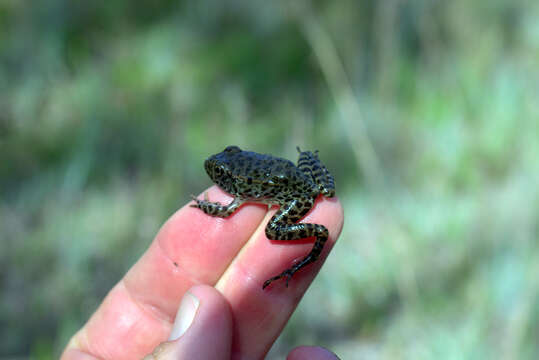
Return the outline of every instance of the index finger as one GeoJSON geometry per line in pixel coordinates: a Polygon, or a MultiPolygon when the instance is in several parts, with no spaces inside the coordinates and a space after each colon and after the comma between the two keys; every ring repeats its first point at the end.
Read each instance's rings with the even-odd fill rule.
{"type": "MultiPolygon", "coordinates": [[[[170,217],[162,227],[145,253],[112,290],[82,329],[74,335],[63,354],[62,359],[78,359],[83,354],[88,354],[104,359],[128,359],[139,358],[151,352],[156,345],[167,339],[183,294],[193,285],[203,283],[213,286],[262,220],[267,210],[266,206],[258,205],[248,205],[243,207],[227,219],[210,217],[199,210],[186,205],[170,217]]],[[[207,192],[211,200],[227,204],[233,198],[213,185],[207,192]]]]}

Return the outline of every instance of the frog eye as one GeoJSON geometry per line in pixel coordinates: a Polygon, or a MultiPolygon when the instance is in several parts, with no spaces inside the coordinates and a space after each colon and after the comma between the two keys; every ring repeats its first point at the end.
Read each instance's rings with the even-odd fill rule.
{"type": "Polygon", "coordinates": [[[238,146],[232,145],[231,146],[227,146],[224,150],[224,152],[231,153],[241,152],[241,150],[238,146]]]}
{"type": "Polygon", "coordinates": [[[216,168],[215,166],[214,173],[217,176],[219,176],[223,174],[223,170],[222,167],[218,166],[216,168]]]}

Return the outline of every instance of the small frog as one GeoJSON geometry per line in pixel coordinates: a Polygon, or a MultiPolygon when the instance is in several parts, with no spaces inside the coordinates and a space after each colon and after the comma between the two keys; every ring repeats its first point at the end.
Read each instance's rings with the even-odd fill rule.
{"type": "Polygon", "coordinates": [[[241,205],[246,202],[259,202],[271,205],[280,205],[279,209],[269,222],[265,230],[266,236],[272,240],[294,240],[315,236],[316,240],[312,249],[303,259],[281,273],[264,282],[263,289],[276,279],[286,278],[286,285],[295,272],[307,265],[317,260],[328,237],[328,229],[321,224],[297,223],[313,207],[315,200],[319,194],[330,198],[335,196],[334,178],[320,161],[318,157],[318,152],[302,151],[297,147],[299,158],[297,166],[288,160],[270,155],[241,150],[238,146],[228,146],[220,153],[214,155],[205,160],[204,165],[206,171],[213,182],[226,192],[234,196],[233,201],[227,205],[208,201],[208,199],[200,200],[193,196],[196,204],[190,205],[201,210],[208,215],[220,217],[228,217],[241,205]]]}

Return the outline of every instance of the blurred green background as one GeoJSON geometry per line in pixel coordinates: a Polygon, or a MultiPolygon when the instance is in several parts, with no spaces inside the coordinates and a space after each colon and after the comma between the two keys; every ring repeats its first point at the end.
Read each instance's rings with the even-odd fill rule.
{"type": "Polygon", "coordinates": [[[36,2],[1,0],[0,13],[0,357],[49,359],[58,357],[70,336],[83,324],[109,290],[144,251],[166,218],[211,183],[202,167],[203,159],[231,144],[296,160],[295,146],[320,150],[320,157],[337,179],[337,192],[345,208],[345,227],[336,248],[267,358],[282,358],[294,345],[323,344],[345,359],[536,359],[539,353],[539,222],[539,3],[530,1],[268,1],[113,1],[105,2],[54,0],[36,2]]]}

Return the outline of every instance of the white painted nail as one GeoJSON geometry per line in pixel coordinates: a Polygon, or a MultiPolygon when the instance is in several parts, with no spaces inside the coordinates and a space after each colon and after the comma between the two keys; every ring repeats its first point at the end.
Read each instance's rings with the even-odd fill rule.
{"type": "Polygon", "coordinates": [[[185,333],[192,323],[200,304],[200,300],[191,293],[190,292],[186,292],[182,300],[177,313],[173,326],[172,330],[169,337],[169,341],[173,341],[177,339],[185,333]]]}

